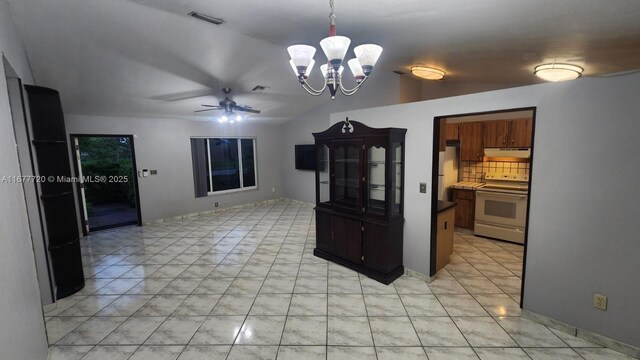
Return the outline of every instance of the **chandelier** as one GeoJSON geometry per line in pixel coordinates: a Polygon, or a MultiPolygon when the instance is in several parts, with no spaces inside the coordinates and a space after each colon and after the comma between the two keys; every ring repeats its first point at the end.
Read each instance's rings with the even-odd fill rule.
{"type": "Polygon", "coordinates": [[[315,47],[301,44],[290,46],[287,50],[291,58],[289,62],[303,89],[313,96],[319,96],[328,88],[333,100],[338,90],[345,95],[349,96],[354,94],[368,78],[383,50],[381,46],[373,44],[365,44],[354,47],[355,57],[347,62],[356,82],[356,86],[351,89],[345,88],[342,83],[342,74],[344,69],[342,63],[352,40],[347,37],[336,35],[336,30],[334,8],[334,0],[329,0],[330,14],[329,36],[320,41],[320,45],[327,59],[327,64],[321,65],[320,70],[324,77],[324,86],[318,90],[313,88],[307,81],[315,63],[314,56],[316,51],[315,47]]]}

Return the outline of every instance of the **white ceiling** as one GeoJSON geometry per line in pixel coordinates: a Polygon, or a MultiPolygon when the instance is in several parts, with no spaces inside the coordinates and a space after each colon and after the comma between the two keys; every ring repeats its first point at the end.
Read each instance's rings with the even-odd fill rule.
{"type": "MultiPolygon", "coordinates": [[[[286,46],[296,43],[306,43],[318,47],[316,61],[324,58],[317,44],[328,32],[328,0],[239,1],[185,0],[9,0],[38,84],[60,90],[66,113],[102,115],[206,118],[216,113],[193,114],[201,103],[217,104],[223,86],[233,87],[236,101],[264,111],[253,119],[280,123],[328,100],[328,96],[314,97],[307,95],[299,86],[289,67],[286,46]],[[225,25],[217,26],[185,16],[193,10],[225,19],[225,25]],[[258,84],[270,87],[264,93],[252,93],[251,89],[258,84]],[[185,99],[196,94],[208,96],[185,99]]],[[[587,76],[617,72],[640,68],[640,0],[482,0],[451,0],[447,1],[397,0],[387,2],[359,0],[335,0],[338,34],[350,36],[353,45],[369,42],[381,44],[385,50],[373,75],[399,70],[407,72],[412,64],[426,64],[444,69],[447,73],[446,82],[466,84],[484,83],[501,84],[507,87],[540,82],[532,74],[533,65],[550,61],[567,61],[583,66],[587,76]]],[[[317,84],[321,81],[317,68],[311,82],[317,84]]]]}

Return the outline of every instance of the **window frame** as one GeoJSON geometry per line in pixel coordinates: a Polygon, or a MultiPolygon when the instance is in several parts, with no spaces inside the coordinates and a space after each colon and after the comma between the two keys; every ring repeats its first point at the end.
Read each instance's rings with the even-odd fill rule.
{"type": "Polygon", "coordinates": [[[207,167],[212,172],[211,161],[210,141],[213,139],[237,139],[238,168],[240,173],[239,175],[240,187],[238,188],[214,191],[213,188],[213,178],[208,175],[208,188],[212,190],[207,192],[207,196],[225,194],[255,190],[259,190],[259,184],[257,150],[257,137],[245,136],[226,136],[222,137],[198,137],[206,139],[207,149],[207,167]],[[254,186],[244,187],[242,155],[242,140],[252,140],[253,148],[253,159],[255,184],[254,186]]]}

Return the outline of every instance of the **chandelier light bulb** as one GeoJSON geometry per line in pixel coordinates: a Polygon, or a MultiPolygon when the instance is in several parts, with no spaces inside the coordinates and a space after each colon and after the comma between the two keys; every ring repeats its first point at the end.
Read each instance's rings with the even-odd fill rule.
{"type": "Polygon", "coordinates": [[[383,50],[381,46],[373,44],[364,44],[354,48],[354,52],[364,71],[365,75],[369,75],[377,62],[383,50]]]}
{"type": "Polygon", "coordinates": [[[235,120],[239,122],[242,121],[242,117],[241,115],[237,115],[235,119],[235,120]]]}
{"type": "MultiPolygon", "coordinates": [[[[315,64],[315,60],[312,59],[310,63],[306,69],[304,75],[303,75],[306,79],[309,76],[315,64]]],[[[298,70],[293,61],[294,60],[290,60],[289,63],[293,71],[296,76],[299,76],[298,70]]]]}
{"type": "Polygon", "coordinates": [[[342,36],[330,36],[320,41],[320,45],[328,60],[332,67],[337,70],[341,65],[343,60],[350,45],[351,41],[348,37],[342,36]]]}
{"type": "Polygon", "coordinates": [[[287,48],[287,50],[294,64],[297,69],[297,73],[303,75],[313,60],[316,50],[314,47],[307,45],[294,45],[287,48]]]}
{"type": "Polygon", "coordinates": [[[348,65],[353,75],[358,82],[362,81],[365,77],[366,76],[362,67],[359,60],[357,58],[353,58],[348,61],[348,65]]]}

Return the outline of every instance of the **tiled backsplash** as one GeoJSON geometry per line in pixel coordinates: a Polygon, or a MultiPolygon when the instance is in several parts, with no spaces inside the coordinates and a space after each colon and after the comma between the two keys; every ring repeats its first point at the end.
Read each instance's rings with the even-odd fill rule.
{"type": "Polygon", "coordinates": [[[484,174],[488,172],[500,172],[509,174],[510,173],[514,174],[518,173],[520,174],[529,175],[530,166],[530,162],[502,162],[488,161],[482,162],[462,161],[462,181],[484,182],[484,174]]]}

